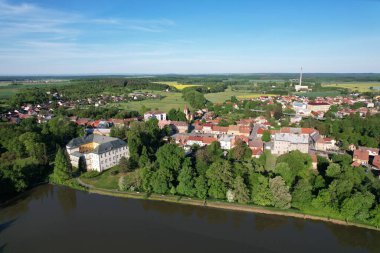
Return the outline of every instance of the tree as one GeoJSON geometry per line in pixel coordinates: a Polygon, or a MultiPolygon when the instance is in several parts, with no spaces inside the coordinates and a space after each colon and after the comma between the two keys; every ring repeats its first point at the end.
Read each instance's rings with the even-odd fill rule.
{"type": "Polygon", "coordinates": [[[290,168],[291,168],[294,174],[302,178],[309,177],[311,173],[312,164],[312,160],[310,156],[311,155],[301,153],[300,151],[296,150],[297,151],[292,151],[286,154],[280,156],[277,160],[277,164],[280,163],[287,163],[290,168]]]}
{"type": "Polygon", "coordinates": [[[155,172],[153,173],[151,178],[150,180],[150,184],[154,193],[163,194],[168,193],[169,189],[171,188],[171,184],[170,183],[172,180],[170,172],[166,169],[164,168],[160,168],[155,172]]]}
{"type": "Polygon", "coordinates": [[[268,178],[261,174],[257,173],[251,173],[249,177],[249,179],[251,190],[251,199],[255,204],[265,206],[269,206],[273,204],[273,196],[270,188],[269,187],[269,183],[268,178]]]}
{"type": "Polygon", "coordinates": [[[290,187],[286,186],[285,182],[281,176],[278,176],[274,178],[269,180],[269,184],[273,197],[273,202],[275,207],[283,209],[287,209],[291,207],[291,203],[292,197],[290,193],[289,192],[289,188],[290,187]]]}
{"type": "Polygon", "coordinates": [[[187,121],[185,113],[179,110],[171,109],[168,113],[167,117],[169,120],[176,121],[187,121]]]}
{"type": "Polygon", "coordinates": [[[166,169],[170,172],[176,177],[177,172],[179,171],[182,165],[185,155],[183,149],[179,147],[175,144],[166,144],[161,147],[158,150],[156,154],[158,164],[161,169],[166,169]]]}
{"type": "Polygon", "coordinates": [[[216,141],[215,141],[206,147],[207,153],[207,160],[209,160],[211,162],[215,161],[221,158],[223,154],[223,150],[221,148],[220,142],[216,141]]]}
{"type": "Polygon", "coordinates": [[[140,156],[138,164],[140,168],[142,168],[146,166],[150,161],[147,150],[148,149],[144,146],[142,149],[141,156],[140,156]]]}
{"type": "Polygon", "coordinates": [[[310,182],[306,179],[302,179],[297,182],[297,183],[292,194],[292,206],[301,210],[306,208],[309,207],[313,198],[312,191],[313,187],[310,182]]]}
{"type": "Polygon", "coordinates": [[[208,181],[209,188],[208,193],[209,196],[216,199],[224,199],[226,196],[227,189],[232,185],[232,173],[231,166],[228,161],[222,160],[213,163],[207,171],[206,174],[208,181]]]}
{"type": "Polygon", "coordinates": [[[312,200],[312,206],[317,210],[321,211],[326,215],[333,215],[338,213],[337,207],[336,203],[334,203],[333,199],[328,189],[323,189],[321,190],[320,190],[317,197],[312,200]]]}
{"type": "Polygon", "coordinates": [[[269,142],[271,140],[271,136],[270,132],[266,130],[266,131],[263,132],[262,138],[261,138],[263,142],[269,142]]]}
{"type": "Polygon", "coordinates": [[[128,158],[124,157],[121,157],[119,161],[119,168],[125,172],[129,172],[134,170],[137,166],[137,164],[132,157],[128,158]]]}
{"type": "Polygon", "coordinates": [[[207,102],[207,101],[203,94],[195,90],[191,89],[184,89],[183,92],[183,99],[189,103],[191,107],[198,109],[204,108],[204,107],[207,102]]]}
{"type": "Polygon", "coordinates": [[[287,185],[287,186],[292,187],[293,184],[296,178],[295,170],[291,169],[287,163],[281,162],[282,163],[278,163],[275,168],[275,172],[281,176],[285,181],[287,185]]]}
{"type": "Polygon", "coordinates": [[[179,183],[176,189],[177,192],[182,195],[189,196],[193,196],[195,191],[194,186],[194,174],[191,166],[191,162],[190,159],[186,159],[178,176],[178,180],[177,180],[179,183]]]}
{"type": "Polygon", "coordinates": [[[378,204],[371,212],[371,224],[372,224],[378,228],[380,225],[380,204],[378,204]]]}
{"type": "Polygon", "coordinates": [[[341,166],[338,164],[332,163],[334,164],[332,164],[327,167],[326,174],[327,176],[332,178],[336,178],[340,176],[342,172],[341,166]]]}
{"type": "Polygon", "coordinates": [[[236,142],[235,147],[231,149],[229,153],[229,157],[231,160],[235,160],[240,161],[248,159],[252,157],[252,152],[245,142],[239,139],[236,142]]]}
{"type": "Polygon", "coordinates": [[[244,184],[244,180],[241,176],[237,176],[234,181],[233,186],[233,190],[235,198],[236,199],[238,203],[242,203],[244,204],[249,202],[249,192],[247,187],[245,183],[244,184]]]}
{"type": "Polygon", "coordinates": [[[369,211],[370,209],[373,205],[375,200],[375,196],[369,192],[361,193],[362,192],[358,192],[356,193],[350,197],[344,200],[342,205],[341,212],[347,219],[354,219],[362,221],[366,221],[370,216],[370,212],[369,211]]]}
{"type": "Polygon", "coordinates": [[[207,184],[207,180],[206,180],[205,176],[201,175],[195,179],[195,192],[197,197],[203,199],[205,199],[207,196],[208,188],[207,184]]]}
{"type": "Polygon", "coordinates": [[[64,152],[61,148],[59,148],[56,154],[54,164],[54,170],[52,176],[52,181],[56,183],[61,184],[70,179],[71,177],[71,165],[66,156],[64,152]]]}

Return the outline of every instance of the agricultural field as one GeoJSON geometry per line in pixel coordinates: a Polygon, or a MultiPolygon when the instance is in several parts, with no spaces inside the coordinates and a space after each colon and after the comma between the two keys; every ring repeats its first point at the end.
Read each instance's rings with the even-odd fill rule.
{"type": "Polygon", "coordinates": [[[356,90],[360,92],[367,92],[371,91],[371,87],[373,87],[375,91],[376,89],[379,90],[380,88],[380,82],[365,82],[357,83],[359,82],[352,83],[346,82],[348,83],[326,83],[321,86],[326,87],[344,88],[354,91],[356,90]]]}
{"type": "Polygon", "coordinates": [[[181,84],[175,81],[168,81],[164,82],[154,82],[156,83],[168,85],[173,87],[179,90],[181,90],[185,88],[192,87],[201,86],[199,85],[185,84],[181,84]]]}
{"type": "Polygon", "coordinates": [[[56,81],[48,83],[40,82],[42,83],[26,83],[20,82],[20,84],[18,85],[13,85],[12,86],[10,82],[0,82],[0,99],[7,99],[11,97],[13,95],[24,89],[32,88],[36,87],[40,88],[44,88],[54,86],[68,85],[71,82],[68,80],[66,81],[56,81]]]}
{"type": "Polygon", "coordinates": [[[265,94],[255,93],[244,91],[232,91],[229,87],[226,91],[217,93],[213,93],[205,94],[206,99],[214,103],[222,103],[229,99],[233,96],[235,96],[239,99],[245,99],[256,98],[262,96],[275,96],[277,95],[269,94],[265,94]]]}
{"type": "MultiPolygon", "coordinates": [[[[119,103],[115,105],[123,109],[131,111],[133,110],[135,111],[139,111],[141,110],[143,106],[152,110],[160,110],[166,112],[173,108],[176,109],[180,108],[182,111],[184,108],[185,104],[187,104],[182,97],[182,93],[174,92],[165,92],[149,91],[152,93],[158,94],[165,97],[162,99],[152,99],[140,101],[136,101],[124,103],[119,103]]],[[[116,104],[110,104],[113,106],[116,104]]]]}

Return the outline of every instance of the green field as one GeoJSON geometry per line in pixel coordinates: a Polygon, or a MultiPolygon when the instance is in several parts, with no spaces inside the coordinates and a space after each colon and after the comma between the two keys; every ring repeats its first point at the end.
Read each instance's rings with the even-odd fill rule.
{"type": "Polygon", "coordinates": [[[236,96],[239,99],[256,98],[264,95],[265,96],[275,96],[272,94],[261,94],[244,91],[232,91],[229,87],[226,91],[217,93],[210,93],[205,95],[206,99],[214,103],[222,103],[226,101],[227,100],[231,99],[232,96],[236,96]]]}
{"type": "Polygon", "coordinates": [[[40,88],[45,88],[53,86],[58,86],[71,84],[69,80],[65,81],[60,81],[48,83],[22,83],[22,85],[10,85],[10,82],[0,82],[0,99],[5,99],[9,98],[13,95],[24,89],[33,88],[37,87],[40,88]]]}
{"type": "Polygon", "coordinates": [[[380,87],[380,82],[355,82],[351,83],[347,82],[348,83],[326,83],[321,86],[325,87],[329,87],[344,88],[348,89],[352,91],[367,92],[371,91],[370,87],[380,87]]]}
{"type": "MultiPolygon", "coordinates": [[[[144,106],[153,110],[160,110],[166,112],[173,108],[176,109],[180,108],[182,111],[184,108],[185,104],[187,104],[182,97],[182,93],[172,92],[164,92],[152,91],[150,92],[161,95],[165,97],[162,99],[152,99],[140,101],[136,101],[124,103],[119,103],[116,105],[122,109],[132,111],[132,110],[136,111],[140,111],[143,105],[144,106]]],[[[112,104],[110,105],[114,105],[116,104],[112,104]]]]}

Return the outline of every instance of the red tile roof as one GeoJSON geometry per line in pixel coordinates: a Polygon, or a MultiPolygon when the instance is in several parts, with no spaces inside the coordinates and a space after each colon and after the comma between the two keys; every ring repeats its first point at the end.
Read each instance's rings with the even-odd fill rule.
{"type": "Polygon", "coordinates": [[[301,130],[302,134],[309,134],[309,135],[313,133],[314,131],[315,133],[315,129],[311,128],[302,128],[301,130]]]}
{"type": "Polygon", "coordinates": [[[358,149],[354,151],[353,159],[354,157],[354,159],[358,159],[363,161],[367,161],[368,163],[369,157],[369,151],[365,150],[360,150],[358,149]]]}
{"type": "Polygon", "coordinates": [[[374,157],[373,162],[373,166],[374,166],[380,169],[380,155],[378,155],[374,157]]]}

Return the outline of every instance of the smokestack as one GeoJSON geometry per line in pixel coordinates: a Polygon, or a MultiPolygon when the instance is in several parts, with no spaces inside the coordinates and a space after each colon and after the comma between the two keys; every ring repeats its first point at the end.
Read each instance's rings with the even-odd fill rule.
{"type": "Polygon", "coordinates": [[[301,68],[300,77],[299,84],[301,87],[302,83],[303,71],[303,70],[302,66],[301,68]]]}

